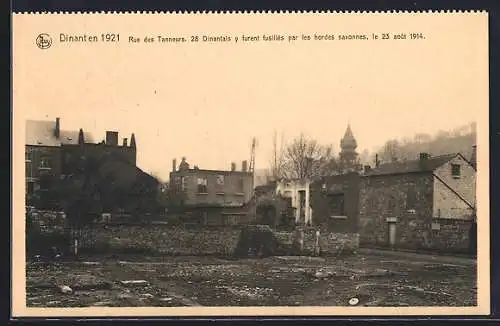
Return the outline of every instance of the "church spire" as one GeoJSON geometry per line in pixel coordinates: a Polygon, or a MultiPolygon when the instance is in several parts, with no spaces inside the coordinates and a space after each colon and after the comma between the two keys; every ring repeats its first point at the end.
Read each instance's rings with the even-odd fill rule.
{"type": "Polygon", "coordinates": [[[340,145],[343,152],[345,150],[350,151],[348,150],[354,151],[357,147],[357,143],[352,131],[350,124],[349,122],[348,124],[340,145]]]}
{"type": "Polygon", "coordinates": [[[350,122],[348,122],[346,130],[343,137],[340,142],[341,150],[339,154],[340,165],[343,170],[356,170],[358,161],[357,163],[358,154],[356,151],[357,146],[357,142],[352,131],[351,127],[350,122]]]}

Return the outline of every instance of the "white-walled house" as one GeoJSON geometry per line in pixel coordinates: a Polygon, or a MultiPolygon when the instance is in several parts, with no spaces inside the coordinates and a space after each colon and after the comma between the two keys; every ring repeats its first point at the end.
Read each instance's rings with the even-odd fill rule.
{"type": "Polygon", "coordinates": [[[312,211],[310,199],[310,182],[307,180],[303,181],[299,180],[284,180],[276,182],[276,195],[278,195],[290,199],[290,203],[293,208],[295,208],[295,219],[297,223],[312,224],[312,211]]]}

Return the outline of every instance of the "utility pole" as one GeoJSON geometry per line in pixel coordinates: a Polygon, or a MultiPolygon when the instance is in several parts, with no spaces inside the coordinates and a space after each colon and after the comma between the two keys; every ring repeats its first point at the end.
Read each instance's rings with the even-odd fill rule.
{"type": "Polygon", "coordinates": [[[256,217],[256,205],[257,205],[255,193],[255,158],[256,138],[254,137],[252,138],[251,149],[251,153],[249,171],[252,175],[252,181],[251,185],[252,189],[251,195],[252,194],[251,198],[253,198],[253,217],[256,217]]]}
{"type": "Polygon", "coordinates": [[[273,179],[277,179],[278,169],[277,163],[278,165],[277,148],[277,133],[275,129],[273,139],[273,157],[274,163],[272,169],[272,173],[273,179]]]}
{"type": "Polygon", "coordinates": [[[271,170],[271,176],[274,182],[275,181],[276,181],[282,177],[283,167],[284,140],[284,135],[282,131],[281,136],[279,149],[278,146],[277,132],[275,129],[273,139],[273,155],[271,165],[272,163],[271,170]]]}
{"type": "Polygon", "coordinates": [[[251,151],[251,156],[250,161],[249,172],[252,172],[253,174],[255,167],[255,154],[256,142],[256,138],[254,137],[252,138],[251,151]]]}

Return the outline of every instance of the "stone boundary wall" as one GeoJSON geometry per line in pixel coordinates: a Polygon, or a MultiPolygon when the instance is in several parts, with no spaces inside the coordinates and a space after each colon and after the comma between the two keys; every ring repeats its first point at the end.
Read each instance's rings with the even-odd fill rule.
{"type": "Polygon", "coordinates": [[[167,255],[220,255],[227,256],[232,254],[238,242],[241,230],[237,228],[185,228],[159,224],[139,225],[110,225],[102,224],[100,225],[93,225],[91,230],[92,236],[84,237],[91,240],[80,243],[80,251],[115,253],[141,253],[167,255]]]}
{"type": "MultiPolygon", "coordinates": [[[[393,249],[432,251],[453,254],[475,254],[475,249],[474,242],[476,241],[477,233],[474,222],[469,220],[451,219],[444,219],[422,218],[409,214],[402,214],[396,224],[396,242],[393,249]]],[[[390,248],[388,237],[388,227],[378,231],[378,236],[374,237],[374,232],[361,234],[361,247],[368,247],[390,248]]],[[[364,229],[369,230],[369,228],[364,229]]]]}
{"type": "MultiPolygon", "coordinates": [[[[230,256],[234,254],[239,244],[243,229],[254,228],[259,226],[227,226],[173,225],[169,223],[152,222],[146,223],[95,223],[82,229],[73,229],[65,226],[66,222],[63,214],[30,209],[27,213],[31,216],[34,223],[41,229],[37,232],[27,234],[31,249],[36,251],[45,245],[61,247],[64,251],[75,252],[74,244],[76,238],[78,245],[78,252],[117,254],[124,253],[158,255],[209,255],[230,256]],[[61,235],[61,239],[53,240],[48,239],[46,235],[56,233],[61,235]],[[64,243],[69,247],[64,249],[64,243]]],[[[266,225],[274,240],[261,238],[262,245],[279,248],[281,253],[290,254],[309,255],[314,253],[316,229],[321,229],[320,244],[320,255],[333,255],[354,253],[359,246],[359,233],[341,233],[329,232],[325,227],[304,227],[292,232],[286,231],[273,231],[266,225]],[[300,230],[304,230],[304,244],[302,252],[297,251],[298,235],[300,230]]]]}
{"type": "MultiPolygon", "coordinates": [[[[234,254],[242,233],[242,227],[214,227],[194,228],[174,227],[162,224],[136,225],[114,225],[98,224],[80,233],[85,241],[81,240],[79,252],[118,253],[139,253],[165,255],[211,255],[230,256],[234,254]]],[[[354,254],[359,246],[359,233],[322,233],[320,239],[321,255],[354,254]]],[[[281,248],[293,247],[297,239],[294,232],[272,232],[275,238],[281,248]]],[[[304,252],[293,252],[297,254],[307,255],[314,253],[314,238],[316,230],[307,230],[304,234],[304,252]]]]}
{"type": "MultiPolygon", "coordinates": [[[[341,233],[329,232],[324,230],[320,230],[320,237],[319,241],[320,251],[320,255],[331,256],[331,255],[352,254],[358,250],[359,246],[359,233],[341,233]]],[[[304,251],[310,253],[314,252],[316,233],[317,229],[304,230],[304,251]]]]}
{"type": "Polygon", "coordinates": [[[328,233],[320,237],[320,248],[323,255],[334,255],[355,254],[359,247],[359,233],[328,233]]]}

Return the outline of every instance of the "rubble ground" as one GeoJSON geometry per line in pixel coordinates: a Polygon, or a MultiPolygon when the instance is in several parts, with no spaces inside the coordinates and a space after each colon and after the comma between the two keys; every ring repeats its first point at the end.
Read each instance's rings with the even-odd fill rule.
{"type": "Polygon", "coordinates": [[[160,258],[123,256],[119,257],[91,257],[81,258],[77,261],[45,262],[27,262],[27,307],[75,307],[98,306],[123,307],[154,306],[172,307],[177,306],[403,306],[476,306],[476,262],[472,259],[445,258],[423,255],[392,254],[387,256],[370,252],[345,258],[297,257],[292,256],[234,260],[206,257],[164,257],[160,258]]]}

